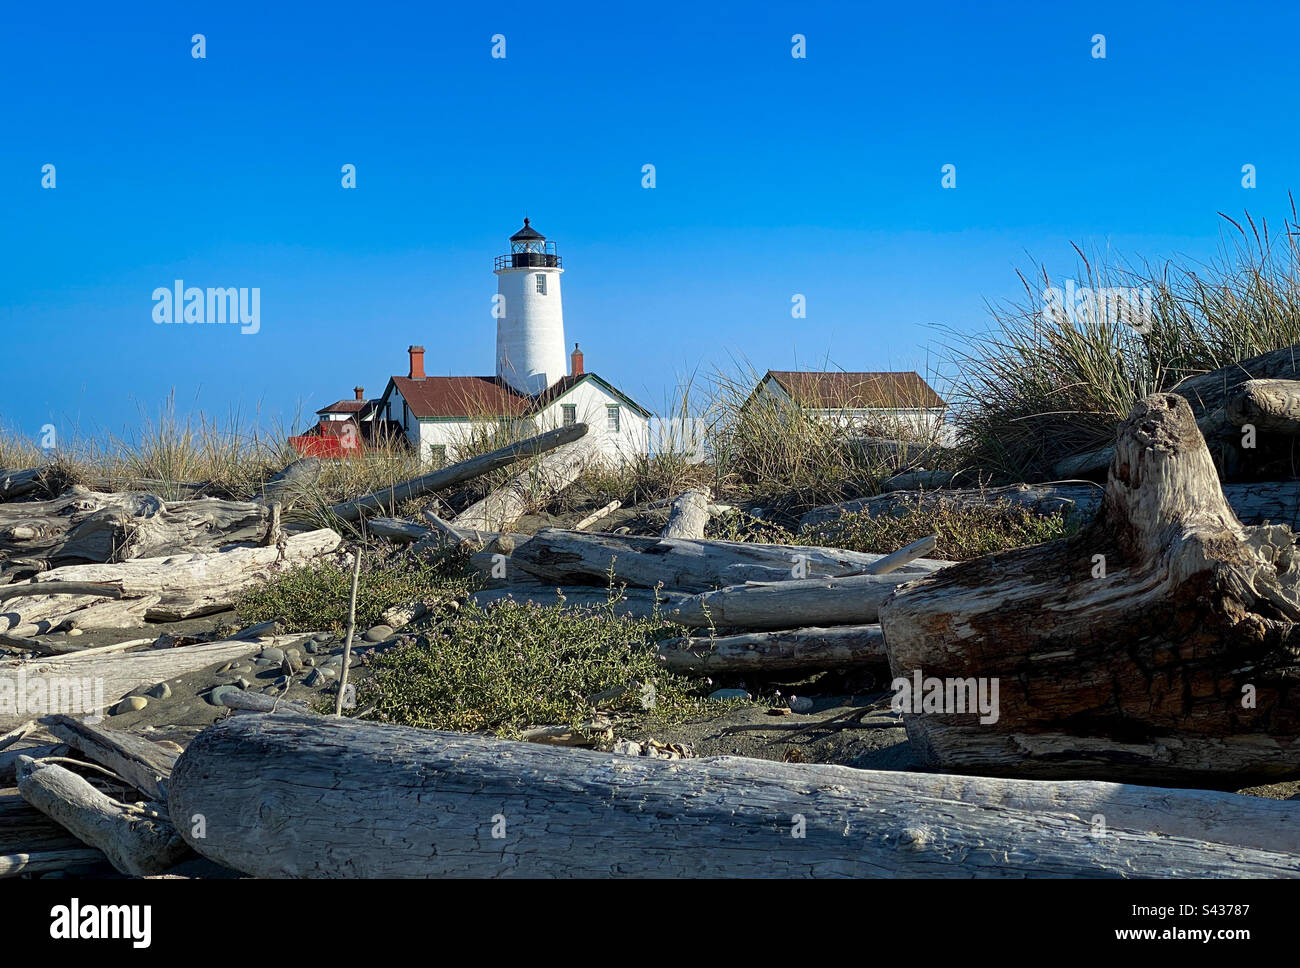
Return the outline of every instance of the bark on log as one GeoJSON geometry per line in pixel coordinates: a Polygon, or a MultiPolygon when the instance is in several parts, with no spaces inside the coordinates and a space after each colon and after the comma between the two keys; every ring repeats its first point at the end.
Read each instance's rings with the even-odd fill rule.
{"type": "Polygon", "coordinates": [[[8,622],[6,631],[16,635],[35,634],[71,621],[76,627],[116,627],[102,618],[91,624],[86,608],[93,605],[116,622],[118,613],[134,615],[141,611],[145,620],[174,621],[229,609],[245,589],[337,549],[341,543],[340,535],[328,529],[291,535],[276,547],[237,547],[218,552],[130,560],[109,564],[72,565],[41,573],[31,580],[31,587],[49,586],[49,594],[17,599],[0,614],[0,623],[8,622]],[[61,595],[56,586],[62,583],[90,583],[112,587],[119,601],[104,602],[105,595],[61,595]]]}
{"type": "Polygon", "coordinates": [[[588,432],[588,424],[577,423],[529,438],[419,477],[398,486],[369,494],[333,507],[332,512],[343,520],[358,521],[363,514],[393,509],[402,501],[456,485],[580,439],[588,432]]]}
{"type": "Polygon", "coordinates": [[[638,877],[975,877],[1300,876],[1300,809],[1291,803],[1201,791],[1181,792],[1103,783],[1053,783],[859,770],[839,766],[788,764],[732,757],[662,760],[335,719],[276,717],[235,718],[208,728],[189,745],[172,775],[170,811],[184,837],[194,813],[207,817],[207,837],[191,841],[197,852],[230,868],[261,877],[638,877]],[[1105,816],[1105,837],[1095,837],[1094,816],[1105,816]],[[506,837],[492,838],[502,816],[506,837]]]}
{"type": "Polygon", "coordinates": [[[0,470],[0,501],[8,501],[34,491],[39,485],[44,471],[43,467],[33,469],[9,470],[0,470]]]}
{"type": "Polygon", "coordinates": [[[576,481],[590,461],[590,452],[577,444],[571,444],[556,449],[542,456],[536,463],[457,515],[450,523],[455,528],[461,530],[506,532],[533,507],[545,503],[576,481]]]}
{"type": "Polygon", "coordinates": [[[665,669],[691,675],[712,675],[722,673],[739,673],[762,674],[792,670],[811,671],[887,666],[883,635],[878,623],[830,628],[814,627],[717,637],[681,638],[662,641],[657,647],[665,669]]]}
{"type": "Polygon", "coordinates": [[[1291,530],[1284,526],[1243,527],[1223,496],[1205,443],[1183,398],[1169,393],[1147,398],[1121,426],[1101,512],[1088,529],[1070,539],[975,559],[901,587],[880,610],[893,676],[921,686],[928,703],[904,716],[913,747],[929,766],[1009,775],[1124,777],[1171,784],[1233,787],[1300,776],[1300,691],[1293,686],[1300,671],[1293,634],[1300,616],[1300,559],[1291,530]],[[940,681],[1000,687],[995,721],[957,708],[957,691],[938,705],[940,681]]]}
{"type": "Polygon", "coordinates": [[[1294,436],[1300,434],[1300,380],[1249,380],[1231,389],[1228,395],[1225,410],[1228,423],[1239,430],[1245,424],[1252,424],[1257,430],[1294,436]]]}
{"type": "Polygon", "coordinates": [[[706,527],[710,519],[708,507],[712,496],[706,489],[694,488],[684,492],[673,501],[668,521],[661,533],[662,538],[703,539],[706,527]]]}
{"type": "Polygon", "coordinates": [[[729,586],[690,597],[664,615],[666,619],[693,628],[787,629],[807,625],[859,625],[877,622],[881,605],[899,585],[921,577],[919,573],[900,571],[885,575],[855,575],[843,577],[780,581],[729,586]]]}
{"type": "MultiPolygon", "coordinates": [[[[511,558],[511,564],[549,583],[607,587],[612,567],[614,581],[634,587],[653,588],[660,585],[672,591],[698,592],[748,581],[780,581],[800,576],[832,577],[861,573],[886,556],[822,547],[611,535],[546,529],[517,546],[511,558]]],[[[920,575],[948,564],[919,558],[900,569],[900,573],[920,575]]]]}
{"type": "Polygon", "coordinates": [[[87,758],[111,770],[152,800],[166,802],[166,782],[179,754],[133,734],[110,729],[62,714],[56,714],[42,720],[43,725],[55,736],[87,758]]]}
{"type": "Polygon", "coordinates": [[[150,685],[190,672],[231,661],[259,651],[266,645],[298,640],[296,636],[284,636],[257,641],[222,641],[176,648],[108,655],[71,655],[50,659],[0,661],[0,729],[9,729],[30,717],[66,712],[100,712],[99,699],[107,707],[138,687],[150,685]],[[30,694],[33,687],[44,692],[44,701],[25,711],[13,707],[23,705],[18,694],[24,683],[30,694]]]}
{"type": "Polygon", "coordinates": [[[267,531],[270,512],[264,505],[207,498],[166,503],[154,495],[138,493],[99,493],[76,486],[56,499],[0,505],[0,556],[20,556],[40,568],[64,564],[113,562],[185,552],[206,551],[241,542],[259,543],[267,531]]]}
{"type": "Polygon", "coordinates": [[[26,757],[18,767],[18,790],[25,800],[74,834],[85,843],[102,851],[115,868],[124,874],[142,876],[164,872],[186,857],[190,850],[165,814],[156,818],[138,809],[129,808],[100,792],[84,779],[56,764],[38,762],[26,757]]]}

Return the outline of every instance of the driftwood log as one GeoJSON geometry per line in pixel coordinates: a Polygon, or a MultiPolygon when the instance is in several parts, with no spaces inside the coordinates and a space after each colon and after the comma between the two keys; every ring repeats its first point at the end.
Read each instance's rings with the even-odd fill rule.
{"type": "Polygon", "coordinates": [[[810,671],[887,666],[882,629],[877,623],[829,628],[813,627],[725,636],[669,639],[658,643],[658,653],[666,669],[693,675],[712,675],[720,673],[764,673],[797,670],[810,671]]]}
{"type": "Polygon", "coordinates": [[[1022,776],[1123,777],[1170,784],[1233,787],[1300,776],[1300,672],[1295,633],[1300,616],[1300,562],[1291,530],[1283,525],[1244,527],[1233,514],[1219,486],[1211,458],[1186,401],[1171,393],[1146,398],[1121,425],[1101,511],[1090,527],[1070,539],[974,559],[901,587],[880,609],[892,674],[909,685],[897,692],[912,745],[926,764],[940,768],[1022,776]],[[998,687],[995,722],[970,710],[971,691],[998,687]]]}
{"type": "Polygon", "coordinates": [[[1248,423],[1258,430],[1294,436],[1300,435],[1300,380],[1248,380],[1232,389],[1228,395],[1225,408],[1228,424],[1239,429],[1248,423]]]}
{"type": "Polygon", "coordinates": [[[269,645],[280,645],[301,640],[302,636],[280,636],[259,640],[229,640],[174,648],[115,654],[68,655],[50,659],[0,661],[0,730],[14,727],[29,718],[60,713],[97,713],[135,689],[250,655],[269,645]]]}
{"type": "MultiPolygon", "coordinates": [[[[779,581],[801,577],[830,577],[862,573],[886,556],[822,547],[593,534],[544,528],[533,537],[519,543],[510,559],[511,565],[543,580],[564,586],[579,585],[606,587],[611,577],[616,582],[643,588],[661,586],[672,591],[697,592],[748,581],[779,581]]],[[[925,574],[947,563],[919,559],[904,565],[899,574],[925,574]]]]}
{"type": "Polygon", "coordinates": [[[43,467],[33,469],[9,470],[0,470],[0,501],[8,501],[35,491],[40,484],[44,471],[43,467]]]}
{"type": "Polygon", "coordinates": [[[615,500],[610,502],[601,508],[583,518],[573,526],[572,530],[579,531],[583,531],[602,520],[622,506],[621,500],[615,500]]]}
{"type": "Polygon", "coordinates": [[[273,547],[235,547],[213,553],[183,554],[157,558],[134,559],[110,564],[69,565],[36,575],[29,585],[19,587],[47,592],[13,599],[0,614],[0,629],[15,635],[40,634],[67,625],[84,629],[122,627],[137,624],[139,619],[170,622],[228,609],[245,589],[338,548],[342,538],[330,529],[294,534],[273,547]],[[99,594],[61,594],[60,584],[78,588],[88,584],[105,587],[99,594]]]}
{"type": "Polygon", "coordinates": [[[323,467],[321,459],[313,457],[303,457],[292,462],[263,485],[260,502],[267,505],[279,503],[289,507],[304,497],[306,493],[319,478],[323,467]]]}
{"type": "Polygon", "coordinates": [[[1292,803],[1202,791],[1174,791],[1096,782],[1059,783],[859,770],[840,766],[791,764],[732,757],[662,760],[335,719],[247,716],[215,724],[193,739],[172,773],[169,807],[175,826],[188,838],[193,815],[206,817],[206,837],[191,839],[195,851],[225,866],[259,877],[813,877],[969,877],[1300,876],[1300,808],[1292,803]]]}
{"type": "Polygon", "coordinates": [[[857,625],[877,622],[881,605],[899,585],[920,578],[920,573],[900,570],[886,575],[854,575],[841,578],[825,578],[768,582],[730,586],[692,596],[664,615],[669,620],[693,628],[787,629],[807,625],[857,625]]]}
{"type": "Polygon", "coordinates": [[[101,851],[88,847],[66,829],[27,803],[15,788],[0,784],[0,878],[105,863],[106,859],[101,851]]]}
{"type": "Polygon", "coordinates": [[[692,488],[679,495],[672,503],[668,521],[661,533],[662,538],[672,538],[703,539],[705,531],[710,519],[709,508],[711,496],[708,490],[700,488],[692,488]]]}
{"type": "Polygon", "coordinates": [[[343,520],[358,521],[364,514],[393,510],[399,502],[448,488],[580,439],[588,432],[588,424],[577,423],[570,426],[558,428],[446,467],[391,488],[369,494],[333,507],[332,512],[343,520]]]}
{"type": "Polygon", "coordinates": [[[487,531],[506,532],[533,507],[543,504],[575,482],[591,459],[590,451],[577,441],[554,449],[543,455],[532,465],[455,516],[450,523],[454,528],[464,531],[487,531]]]}
{"type": "Polygon", "coordinates": [[[86,844],[99,849],[116,869],[125,874],[139,876],[161,873],[187,857],[189,849],[159,805],[140,807],[120,803],[98,790],[83,778],[57,764],[23,758],[18,769],[17,790],[28,803],[70,831],[86,844]]]}
{"type": "Polygon", "coordinates": [[[23,559],[37,569],[65,564],[113,562],[185,552],[213,551],[222,546],[242,542],[259,543],[267,533],[271,509],[260,504],[207,498],[168,502],[148,493],[100,493],[76,486],[54,500],[0,504],[0,556],[23,559]]]}
{"type": "Polygon", "coordinates": [[[166,802],[166,781],[179,754],[134,734],[108,728],[66,715],[57,714],[46,718],[41,722],[52,734],[87,758],[109,769],[152,800],[166,802]]]}

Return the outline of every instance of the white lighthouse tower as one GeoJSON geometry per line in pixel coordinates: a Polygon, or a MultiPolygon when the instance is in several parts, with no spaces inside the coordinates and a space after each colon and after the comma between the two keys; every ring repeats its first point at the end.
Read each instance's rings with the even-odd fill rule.
{"type": "Polygon", "coordinates": [[[497,335],[497,376],[519,392],[530,394],[540,394],[567,374],[567,363],[562,310],[560,277],[563,271],[555,245],[530,226],[526,217],[523,228],[510,237],[511,253],[496,258],[494,271],[498,278],[499,312],[497,335]]]}

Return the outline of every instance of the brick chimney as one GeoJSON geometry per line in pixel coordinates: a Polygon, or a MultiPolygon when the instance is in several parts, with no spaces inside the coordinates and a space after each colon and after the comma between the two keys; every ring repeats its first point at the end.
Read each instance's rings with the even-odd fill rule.
{"type": "Polygon", "coordinates": [[[424,368],[424,347],[413,345],[408,348],[410,360],[409,378],[423,380],[426,376],[424,368]]]}
{"type": "Polygon", "coordinates": [[[364,391],[364,387],[358,386],[354,387],[355,401],[365,401],[364,391]]]}
{"type": "Polygon", "coordinates": [[[579,344],[575,342],[575,347],[571,354],[571,366],[570,370],[572,376],[578,376],[584,374],[584,358],[582,353],[579,348],[579,344]]]}

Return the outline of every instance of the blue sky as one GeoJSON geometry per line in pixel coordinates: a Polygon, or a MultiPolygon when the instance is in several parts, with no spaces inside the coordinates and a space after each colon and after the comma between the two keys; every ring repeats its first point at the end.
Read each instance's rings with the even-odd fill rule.
{"type": "Polygon", "coordinates": [[[1017,296],[1016,270],[1036,259],[1068,275],[1071,243],[1132,257],[1206,259],[1219,245],[1222,212],[1283,218],[1289,189],[1300,186],[1294,45],[1300,10],[1261,4],[492,3],[124,3],[17,4],[0,7],[0,322],[6,359],[0,425],[34,436],[49,422],[66,434],[129,433],[174,394],[179,408],[281,425],[345,395],[359,382],[377,396],[389,375],[405,373],[407,344],[424,344],[430,374],[493,371],[492,263],[526,212],[563,254],[566,331],[595,370],[653,409],[665,408],[682,376],[743,358],[763,368],[922,369],[936,365],[944,328],[967,333],[989,325],[985,303],[1017,296]],[[151,292],[179,278],[194,286],[261,287],[261,329],[155,325],[151,292]],[[356,164],[357,188],[341,188],[341,165],[356,164]],[[790,318],[792,294],[807,297],[807,318],[790,318]],[[942,165],[956,165],[957,188],[941,188],[942,165]],[[1242,188],[1242,165],[1256,165],[1258,188],[1242,188]],[[192,34],[206,35],[206,59],[191,57],[192,34]],[[793,34],[806,35],[806,59],[791,58],[793,34]],[[1106,35],[1106,59],[1091,57],[1093,34],[1106,35]],[[493,34],[506,35],[506,58],[491,58],[493,34]],[[56,165],[56,188],[40,187],[44,164],[56,165]],[[656,188],[642,188],[642,165],[656,165],[656,188]]]}

